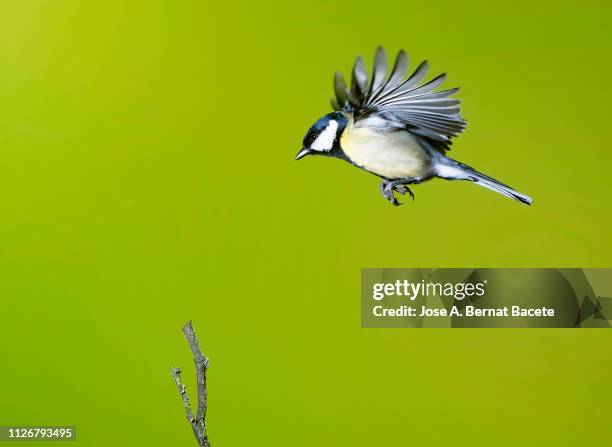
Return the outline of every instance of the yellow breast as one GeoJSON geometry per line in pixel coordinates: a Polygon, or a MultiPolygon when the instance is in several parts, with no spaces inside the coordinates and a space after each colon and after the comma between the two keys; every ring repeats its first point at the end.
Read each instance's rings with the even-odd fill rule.
{"type": "Polygon", "coordinates": [[[357,127],[350,125],[343,132],[340,141],[341,148],[353,163],[371,172],[388,179],[413,178],[429,177],[431,173],[431,163],[430,159],[413,135],[405,131],[398,131],[387,133],[376,132],[370,129],[357,127]]]}

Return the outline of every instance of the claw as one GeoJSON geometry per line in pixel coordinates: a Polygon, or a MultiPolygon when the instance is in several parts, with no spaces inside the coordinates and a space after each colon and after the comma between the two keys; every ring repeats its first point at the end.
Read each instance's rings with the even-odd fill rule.
{"type": "Polygon", "coordinates": [[[415,197],[414,194],[410,189],[406,187],[407,190],[412,200],[413,202],[415,197]]]}

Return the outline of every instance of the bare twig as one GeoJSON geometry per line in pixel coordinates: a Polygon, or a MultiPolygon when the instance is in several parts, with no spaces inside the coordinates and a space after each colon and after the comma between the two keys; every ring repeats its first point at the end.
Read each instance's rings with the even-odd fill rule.
{"type": "Polygon", "coordinates": [[[206,375],[209,364],[209,360],[203,355],[191,321],[189,321],[183,328],[183,332],[191,350],[194,360],[196,371],[198,394],[198,403],[195,418],[191,407],[185,386],[181,381],[181,370],[178,368],[171,368],[171,373],[184,404],[187,418],[192,427],[195,436],[200,447],[210,447],[206,430],[207,393],[206,380],[206,375]]]}

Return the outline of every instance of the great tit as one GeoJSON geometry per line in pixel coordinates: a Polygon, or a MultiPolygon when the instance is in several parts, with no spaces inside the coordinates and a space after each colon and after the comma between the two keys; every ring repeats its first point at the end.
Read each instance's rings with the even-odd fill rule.
{"type": "Polygon", "coordinates": [[[307,155],[324,155],[342,159],[381,178],[381,194],[394,205],[400,205],[393,192],[408,193],[414,200],[414,195],[407,185],[417,184],[435,177],[450,180],[467,180],[529,205],[532,199],[495,179],[485,175],[466,165],[444,155],[450,148],[452,138],[458,136],[466,127],[467,123],[460,115],[459,100],[450,98],[459,88],[434,91],[445,79],[444,73],[427,82],[421,84],[428,67],[427,60],[419,64],[412,74],[406,78],[408,59],[404,50],[398,52],[392,71],[387,75],[387,57],[383,48],[379,47],[375,54],[373,70],[370,82],[362,59],[358,57],[353,67],[350,87],[348,89],[341,73],[337,71],[334,78],[335,98],[330,99],[334,111],[320,118],[308,131],[303,140],[303,146],[295,158],[300,159],[307,155]]]}

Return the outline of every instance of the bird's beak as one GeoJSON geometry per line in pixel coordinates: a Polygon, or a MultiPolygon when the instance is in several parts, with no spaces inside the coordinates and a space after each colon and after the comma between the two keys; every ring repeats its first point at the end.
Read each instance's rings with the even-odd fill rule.
{"type": "Polygon", "coordinates": [[[298,160],[304,157],[304,156],[308,155],[312,152],[310,149],[306,148],[302,148],[297,154],[295,159],[298,160]]]}

